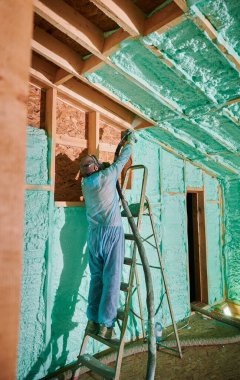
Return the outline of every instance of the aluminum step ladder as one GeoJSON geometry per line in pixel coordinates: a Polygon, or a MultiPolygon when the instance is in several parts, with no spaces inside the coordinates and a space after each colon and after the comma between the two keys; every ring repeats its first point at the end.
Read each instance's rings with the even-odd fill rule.
{"type": "MultiPolygon", "coordinates": [[[[130,234],[125,234],[125,240],[132,241],[132,257],[124,257],[124,265],[129,267],[128,283],[122,282],[120,288],[125,294],[125,305],[123,309],[118,309],[117,317],[117,321],[120,331],[120,338],[107,340],[97,335],[85,332],[85,333],[78,358],[78,362],[81,366],[85,366],[94,372],[100,375],[105,379],[119,380],[125,342],[125,334],[127,326],[132,294],[135,280],[136,284],[140,312],[140,316],[142,328],[143,338],[147,337],[144,324],[143,311],[140,289],[139,279],[136,264],[137,247],[134,235],[130,234]],[[112,349],[116,352],[115,367],[110,367],[104,364],[93,356],[89,354],[85,354],[89,338],[95,339],[112,349]]],[[[148,176],[147,168],[143,165],[136,165],[128,168],[123,182],[122,191],[125,192],[127,185],[130,173],[137,170],[142,170],[143,174],[140,198],[140,202],[129,206],[132,216],[137,219],[136,222],[138,229],[140,232],[143,216],[147,214],[150,218],[153,231],[153,235],[155,238],[156,247],[158,254],[166,292],[171,316],[172,319],[180,357],[182,356],[180,344],[168,292],[167,290],[165,277],[160,254],[159,245],[155,228],[152,212],[149,201],[146,196],[147,174],[148,176]]],[[[79,369],[73,375],[72,379],[77,380],[79,369]]],[[[127,216],[123,210],[122,217],[127,216]]],[[[143,241],[147,241],[150,237],[149,237],[143,241]]]]}

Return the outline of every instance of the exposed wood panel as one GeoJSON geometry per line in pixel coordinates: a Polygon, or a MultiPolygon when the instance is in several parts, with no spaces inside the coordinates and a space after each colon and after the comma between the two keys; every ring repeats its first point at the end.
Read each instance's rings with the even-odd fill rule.
{"type": "Polygon", "coordinates": [[[34,0],[34,9],[36,13],[45,19],[57,28],[90,51],[100,52],[102,50],[104,42],[104,36],[101,30],[92,23],[86,18],[81,15],[77,12],[71,7],[62,0],[51,0],[51,2],[44,0],[40,1],[38,0],[34,0]]]}
{"type": "Polygon", "coordinates": [[[144,13],[131,1],[127,0],[90,0],[99,8],[132,36],[136,36],[137,35],[142,34],[145,17],[144,13]]]}
{"type": "Polygon", "coordinates": [[[173,2],[172,2],[158,12],[154,14],[145,21],[144,28],[144,35],[154,32],[162,33],[165,32],[174,26],[175,26],[184,20],[185,18],[184,12],[173,2]]]}
{"type": "Polygon", "coordinates": [[[79,55],[70,48],[50,35],[40,28],[36,27],[34,31],[32,43],[32,49],[36,52],[60,67],[72,74],[78,74],[81,70],[83,66],[83,62],[79,55]]]}
{"type": "Polygon", "coordinates": [[[99,113],[94,111],[93,111],[89,113],[88,118],[88,154],[92,155],[96,155],[94,156],[99,157],[99,113]]]}

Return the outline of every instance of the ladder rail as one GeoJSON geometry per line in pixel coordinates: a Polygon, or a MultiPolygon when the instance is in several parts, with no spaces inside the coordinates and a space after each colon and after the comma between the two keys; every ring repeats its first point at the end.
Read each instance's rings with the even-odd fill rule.
{"type": "MultiPolygon", "coordinates": [[[[121,341],[119,350],[117,356],[115,369],[116,373],[115,379],[117,380],[119,378],[120,374],[121,365],[125,340],[125,334],[127,326],[130,309],[130,305],[132,296],[132,289],[135,276],[136,282],[138,299],[140,311],[142,331],[144,339],[146,335],[144,323],[142,302],[139,283],[139,279],[138,272],[136,267],[136,263],[137,245],[135,240],[133,246],[132,260],[133,260],[129,277],[129,284],[131,284],[131,289],[129,290],[125,306],[125,317],[122,324],[121,335],[120,341],[121,341]]],[[[136,170],[143,170],[143,178],[140,199],[140,204],[139,213],[137,219],[137,229],[140,230],[141,226],[144,209],[147,182],[148,172],[147,168],[143,165],[135,165],[128,168],[125,175],[122,187],[122,192],[125,193],[128,180],[131,171],[136,170]]]]}
{"type": "Polygon", "coordinates": [[[180,358],[182,358],[182,352],[179,338],[173,310],[171,303],[170,296],[167,284],[164,267],[163,267],[160,249],[159,246],[159,241],[155,226],[154,219],[151,206],[148,198],[146,195],[146,201],[149,213],[151,224],[153,230],[154,238],[155,240],[157,253],[160,266],[165,289],[167,299],[170,313],[172,322],[173,324],[175,337],[177,342],[178,349],[180,358]]]}
{"type": "MultiPolygon", "coordinates": [[[[125,336],[131,304],[134,282],[135,278],[137,291],[143,337],[144,339],[146,335],[144,323],[143,307],[140,289],[140,283],[138,274],[136,257],[138,250],[138,244],[141,240],[141,244],[147,242],[157,250],[157,253],[164,286],[170,313],[173,325],[178,348],[179,356],[182,357],[182,353],[177,328],[171,303],[164,270],[162,263],[161,255],[159,245],[159,241],[155,225],[151,206],[148,198],[146,195],[146,191],[148,172],[147,168],[143,165],[135,165],[128,168],[125,174],[122,186],[122,193],[125,193],[130,173],[135,170],[143,170],[143,174],[142,185],[140,193],[140,201],[136,212],[131,213],[125,200],[121,195],[119,184],[117,186],[124,208],[127,213],[128,221],[130,225],[134,224],[134,219],[137,219],[134,230],[132,226],[133,235],[126,234],[125,239],[132,240],[132,257],[126,260],[125,264],[130,265],[130,271],[127,284],[122,283],[121,290],[125,291],[127,295],[125,300],[125,304],[121,319],[122,321],[121,326],[119,320],[120,336],[120,340],[109,342],[108,343],[94,335],[85,333],[81,347],[79,356],[85,352],[89,337],[91,337],[101,341],[116,350],[116,357],[114,371],[109,368],[111,367],[102,366],[93,360],[92,370],[96,364],[96,372],[99,371],[107,374],[108,378],[115,380],[119,380],[125,342],[125,336]],[[140,233],[144,214],[149,216],[153,233],[145,239],[141,238],[140,233]],[[147,241],[147,240],[153,237],[156,244],[154,245],[147,241]],[[148,214],[143,212],[148,211],[148,214]]],[[[82,362],[86,365],[87,358],[83,354],[82,362]]],[[[91,368],[90,362],[88,367],[91,368]]],[[[151,334],[154,334],[153,329],[151,334]]]]}

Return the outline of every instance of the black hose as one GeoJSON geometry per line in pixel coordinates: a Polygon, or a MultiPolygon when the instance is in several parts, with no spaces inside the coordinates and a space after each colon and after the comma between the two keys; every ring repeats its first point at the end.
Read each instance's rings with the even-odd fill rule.
{"type": "MultiPolygon", "coordinates": [[[[142,262],[146,284],[147,295],[146,299],[147,303],[148,317],[148,360],[147,367],[146,380],[154,380],[155,375],[156,363],[156,340],[155,335],[154,316],[155,312],[154,301],[154,297],[153,284],[149,265],[145,249],[140,236],[137,226],[129,208],[126,200],[123,194],[118,181],[117,182],[117,190],[122,203],[123,208],[127,216],[133,235],[134,235],[140,257],[142,262]]],[[[123,137],[116,150],[115,158],[117,158],[123,145],[124,139],[123,137]]],[[[127,139],[128,135],[124,138],[127,139]]]]}

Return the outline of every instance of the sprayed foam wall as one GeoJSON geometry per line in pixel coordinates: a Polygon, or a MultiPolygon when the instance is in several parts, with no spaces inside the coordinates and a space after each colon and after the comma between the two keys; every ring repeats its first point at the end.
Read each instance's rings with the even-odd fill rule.
{"type": "Polygon", "coordinates": [[[226,295],[230,300],[240,302],[240,230],[239,226],[240,214],[240,182],[239,178],[234,180],[227,180],[223,182],[224,205],[225,235],[224,246],[224,256],[226,263],[225,279],[226,283],[226,295]]]}
{"type": "MultiPolygon", "coordinates": [[[[87,225],[85,213],[85,209],[76,207],[58,208],[54,206],[53,195],[46,191],[27,191],[26,198],[25,220],[24,267],[23,280],[21,330],[19,350],[19,379],[37,379],[77,358],[86,323],[86,311],[89,282],[90,278],[86,242],[87,225]]],[[[188,268],[187,218],[186,213],[186,189],[190,187],[200,189],[205,188],[206,200],[206,222],[208,255],[209,301],[222,300],[223,293],[220,239],[220,229],[212,225],[220,226],[220,211],[218,202],[219,198],[219,182],[200,169],[168,152],[152,141],[150,135],[145,131],[140,133],[139,140],[135,147],[133,163],[146,165],[148,172],[147,194],[152,205],[162,256],[176,320],[180,320],[190,315],[188,268]]],[[[156,314],[156,319],[161,321],[165,326],[171,323],[159,269],[156,251],[150,246],[146,246],[154,283],[156,314]]],[[[127,333],[127,339],[141,334],[141,326],[136,316],[130,315],[127,333]]],[[[130,202],[137,202],[141,185],[141,172],[135,174],[133,188],[127,195],[130,202]]],[[[145,320],[147,320],[146,297],[142,267],[138,265],[145,320]]],[[[150,223],[147,219],[143,221],[142,234],[146,238],[151,232],[150,223]]],[[[97,352],[103,348],[100,344],[92,342],[88,348],[88,352],[97,352]]],[[[133,296],[132,307],[139,314],[136,290],[133,296]]],[[[132,249],[128,244],[127,253],[132,249]]],[[[124,223],[127,232],[129,227],[124,223]]],[[[125,268],[124,276],[128,275],[125,268]]],[[[40,146],[34,146],[38,150],[40,146]]],[[[27,165],[31,165],[30,159],[27,165]]]]}

